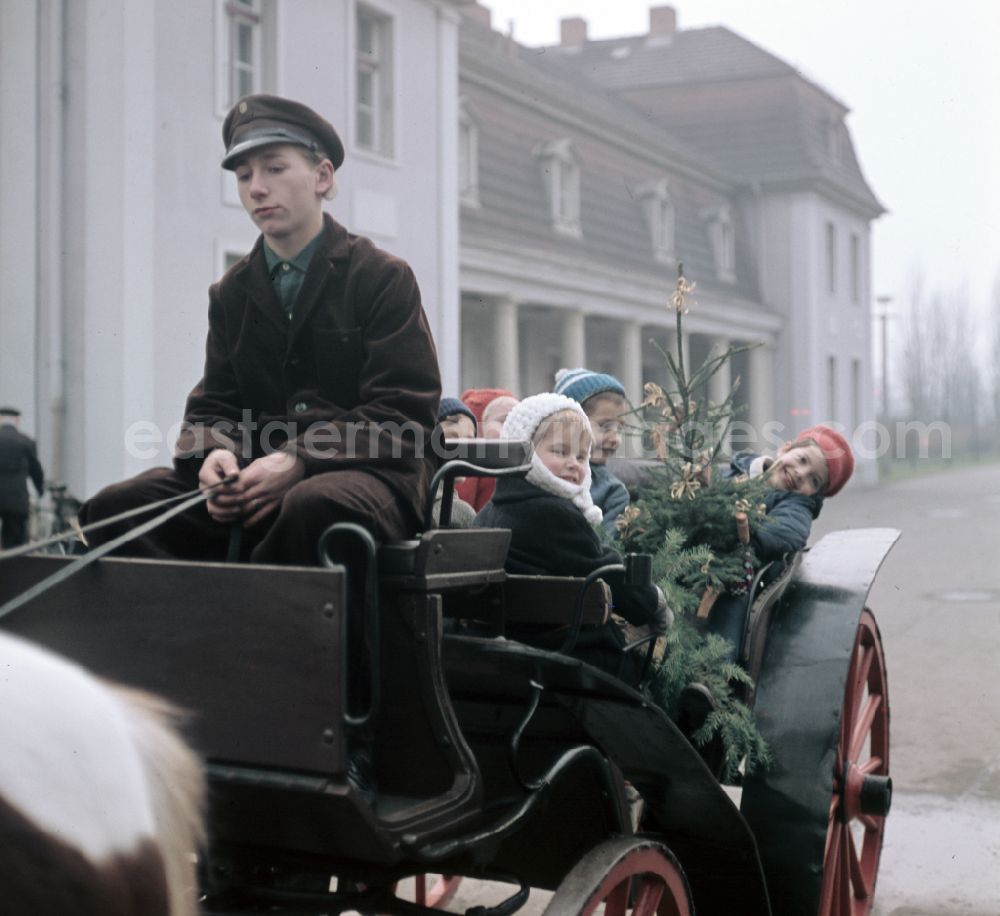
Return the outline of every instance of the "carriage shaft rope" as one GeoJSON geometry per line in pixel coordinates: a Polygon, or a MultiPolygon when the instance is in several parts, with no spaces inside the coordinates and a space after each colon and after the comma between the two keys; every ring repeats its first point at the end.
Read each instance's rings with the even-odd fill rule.
{"type": "MultiPolygon", "coordinates": [[[[86,543],[85,535],[89,533],[137,516],[144,515],[182,500],[186,500],[198,493],[200,489],[193,489],[183,493],[127,510],[117,514],[88,524],[84,526],[62,532],[6,550],[0,551],[0,562],[40,550],[45,547],[70,539],[81,539],[86,543]]],[[[214,488],[233,482],[237,479],[234,474],[206,488],[203,492],[207,494],[214,488]]]]}
{"type": "MultiPolygon", "coordinates": [[[[89,551],[0,606],[0,620],[4,617],[122,545],[154,529],[175,516],[206,500],[212,487],[202,490],[196,490],[155,503],[132,510],[87,526],[86,530],[91,530],[128,517],[162,507],[165,503],[175,503],[179,498],[183,501],[119,536],[89,551]]],[[[28,551],[16,549],[0,554],[0,560],[28,551]]],[[[234,478],[227,478],[214,486],[221,486],[234,478]]],[[[31,549],[38,549],[36,543],[31,549]]]]}

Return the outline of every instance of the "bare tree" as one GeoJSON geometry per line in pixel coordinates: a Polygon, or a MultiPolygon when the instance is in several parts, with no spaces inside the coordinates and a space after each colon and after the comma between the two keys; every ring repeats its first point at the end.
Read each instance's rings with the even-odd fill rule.
{"type": "Polygon", "coordinates": [[[990,379],[992,416],[996,433],[996,426],[1000,424],[1000,273],[998,273],[993,285],[991,302],[990,319],[992,327],[992,344],[990,356],[990,379]]]}
{"type": "MultiPolygon", "coordinates": [[[[943,421],[949,424],[959,447],[978,449],[984,417],[984,386],[982,373],[976,357],[976,344],[979,333],[967,288],[963,287],[945,294],[935,292],[929,299],[919,278],[914,278],[911,288],[904,342],[903,379],[909,406],[910,418],[929,423],[943,421]]],[[[1000,330],[994,342],[995,355],[991,377],[991,406],[995,412],[1000,410],[1000,330]]]]}
{"type": "Polygon", "coordinates": [[[918,276],[912,280],[906,319],[906,327],[903,354],[903,373],[904,387],[911,417],[925,417],[929,407],[929,345],[925,314],[927,310],[923,297],[923,280],[918,276]]]}

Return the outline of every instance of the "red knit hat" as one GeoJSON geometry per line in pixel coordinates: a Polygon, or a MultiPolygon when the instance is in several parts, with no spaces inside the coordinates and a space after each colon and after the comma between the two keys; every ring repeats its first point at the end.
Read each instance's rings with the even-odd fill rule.
{"type": "Polygon", "coordinates": [[[816,442],[826,460],[829,480],[823,496],[831,497],[837,494],[848,481],[853,473],[855,461],[849,444],[843,435],[830,427],[823,425],[818,425],[805,430],[798,434],[797,440],[811,439],[816,442]]]}
{"type": "Polygon", "coordinates": [[[476,417],[477,423],[481,423],[484,408],[492,401],[500,397],[516,397],[510,390],[496,388],[481,388],[477,389],[468,389],[461,394],[460,400],[473,411],[476,417]]]}

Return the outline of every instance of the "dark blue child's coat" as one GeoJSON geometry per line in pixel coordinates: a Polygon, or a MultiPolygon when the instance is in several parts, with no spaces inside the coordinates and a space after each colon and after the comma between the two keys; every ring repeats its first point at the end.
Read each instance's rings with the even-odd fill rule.
{"type": "MultiPolygon", "coordinates": [[[[760,526],[753,536],[752,544],[760,562],[766,562],[778,559],[787,554],[804,549],[810,536],[812,522],[819,514],[823,504],[822,494],[806,495],[791,491],[770,489],[764,499],[767,510],[768,524],[760,526]]],[[[728,476],[749,475],[752,462],[761,456],[752,452],[741,452],[732,457],[728,476]]]]}

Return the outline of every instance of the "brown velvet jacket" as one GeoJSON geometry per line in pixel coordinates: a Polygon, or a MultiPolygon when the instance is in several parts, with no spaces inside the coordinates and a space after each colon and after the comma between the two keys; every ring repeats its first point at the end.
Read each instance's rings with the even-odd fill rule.
{"type": "Polygon", "coordinates": [[[436,353],[413,272],[405,262],[375,247],[371,240],[351,234],[326,214],[322,238],[309,266],[290,323],[269,280],[261,237],[250,252],[210,288],[209,323],[204,376],[188,396],[184,428],[176,446],[175,463],[179,472],[195,475],[209,450],[220,447],[234,451],[244,464],[273,450],[293,451],[305,461],[307,476],[345,468],[364,468],[388,485],[421,516],[433,467],[430,440],[440,396],[440,379],[436,353]]]}

